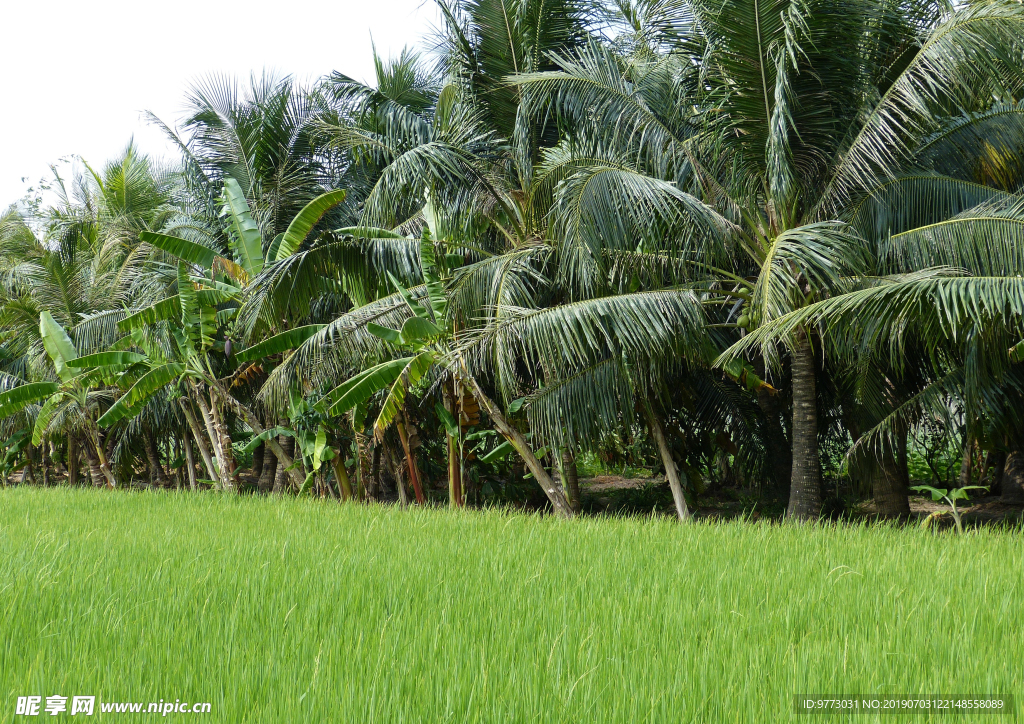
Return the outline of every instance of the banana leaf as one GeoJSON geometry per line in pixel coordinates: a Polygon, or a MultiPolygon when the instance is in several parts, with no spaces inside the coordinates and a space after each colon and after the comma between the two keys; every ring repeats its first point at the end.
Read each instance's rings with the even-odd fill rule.
{"type": "Polygon", "coordinates": [[[356,375],[337,387],[326,395],[323,402],[330,407],[330,414],[335,415],[342,414],[363,403],[376,393],[389,387],[414,357],[391,360],[377,365],[356,375]]]}
{"type": "Polygon", "coordinates": [[[177,363],[169,363],[153,369],[141,378],[102,415],[97,422],[101,427],[108,427],[118,421],[127,417],[132,417],[140,412],[143,406],[141,402],[148,400],[151,396],[171,382],[178,378],[184,370],[184,365],[177,363]]]}
{"type": "Polygon", "coordinates": [[[36,419],[32,436],[32,445],[39,445],[49,426],[52,419],[56,413],[57,407],[64,397],[62,394],[58,393],[49,397],[43,405],[36,419]]]}
{"type": "Polygon", "coordinates": [[[237,362],[241,363],[250,361],[296,348],[325,327],[325,325],[308,325],[286,331],[255,344],[237,353],[236,358],[237,362]]]}
{"type": "Polygon", "coordinates": [[[404,405],[405,398],[409,387],[416,385],[433,365],[436,359],[434,351],[424,351],[413,357],[401,371],[391,387],[374,427],[377,434],[382,433],[393,421],[404,405]]]}
{"type": "Polygon", "coordinates": [[[327,212],[345,200],[346,190],[336,190],[319,196],[304,207],[290,223],[276,250],[274,260],[281,260],[290,256],[297,251],[314,226],[318,223],[327,212]]]}
{"type": "Polygon", "coordinates": [[[55,394],[60,390],[60,386],[53,382],[39,382],[22,385],[0,393],[0,417],[6,417],[20,411],[28,405],[55,394]]]}
{"type": "Polygon", "coordinates": [[[134,364],[146,360],[145,356],[141,354],[124,351],[108,351],[88,355],[72,360],[76,367],[83,369],[97,367],[103,367],[134,364]]]}
{"type": "Polygon", "coordinates": [[[206,269],[210,269],[218,252],[214,250],[183,238],[157,233],[143,231],[138,235],[141,240],[170,254],[184,261],[206,269]]]}
{"type": "Polygon", "coordinates": [[[43,311],[40,315],[40,332],[45,350],[53,362],[58,375],[63,381],[69,381],[81,371],[67,364],[79,356],[71,340],[61,325],[57,323],[48,311],[43,311]]]}
{"type": "Polygon", "coordinates": [[[221,216],[227,218],[229,229],[229,238],[238,263],[251,278],[262,272],[264,264],[262,248],[262,237],[258,226],[252,217],[251,212],[243,191],[235,179],[229,177],[224,181],[223,208],[221,216]]]}

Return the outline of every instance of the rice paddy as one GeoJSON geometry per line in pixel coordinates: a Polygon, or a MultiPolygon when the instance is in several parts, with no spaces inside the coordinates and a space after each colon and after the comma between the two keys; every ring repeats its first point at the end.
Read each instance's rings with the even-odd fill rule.
{"type": "Polygon", "coordinates": [[[100,712],[99,702],[209,701],[210,714],[169,713],[170,719],[227,722],[532,722],[1017,721],[1024,701],[1010,700],[1003,712],[796,712],[796,698],[1013,697],[1021,690],[1024,644],[1020,626],[1024,587],[1024,540],[1017,529],[975,530],[963,536],[890,526],[792,526],[739,522],[682,526],[667,519],[593,518],[568,522],[508,512],[411,509],[206,494],[128,493],[26,488],[0,490],[1,722],[31,720],[16,714],[17,697],[95,695],[98,721],[135,716],[100,712]]]}

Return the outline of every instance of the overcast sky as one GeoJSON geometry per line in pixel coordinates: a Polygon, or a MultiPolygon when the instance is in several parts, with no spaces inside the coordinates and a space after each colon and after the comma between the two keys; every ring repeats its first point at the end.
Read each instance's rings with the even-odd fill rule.
{"type": "Polygon", "coordinates": [[[4,4],[2,16],[5,30],[0,55],[5,101],[0,118],[0,210],[21,197],[29,186],[48,174],[48,165],[67,155],[80,155],[94,167],[117,154],[133,135],[141,151],[169,159],[175,154],[159,130],[145,123],[141,113],[148,109],[173,126],[181,117],[185,90],[191,80],[211,72],[230,73],[241,78],[270,69],[302,79],[314,79],[335,69],[367,82],[373,79],[371,36],[382,56],[397,55],[404,45],[416,46],[440,20],[432,0],[277,0],[177,0],[172,3],[132,0],[20,0],[4,4]]]}

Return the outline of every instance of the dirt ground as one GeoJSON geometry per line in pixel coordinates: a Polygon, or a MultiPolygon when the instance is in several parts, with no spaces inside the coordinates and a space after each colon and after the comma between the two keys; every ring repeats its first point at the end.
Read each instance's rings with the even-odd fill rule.
{"type": "MultiPolygon", "coordinates": [[[[580,478],[580,484],[585,512],[602,514],[659,512],[668,515],[674,515],[674,506],[664,475],[655,475],[648,477],[626,477],[614,475],[601,475],[590,478],[580,478]]],[[[722,489],[700,496],[698,505],[691,510],[695,518],[709,520],[718,519],[723,520],[743,516],[750,520],[781,518],[785,510],[785,501],[759,499],[748,491],[732,489],[722,489]]],[[[997,497],[986,497],[968,501],[959,501],[964,525],[1016,524],[1024,521],[1024,506],[1005,504],[997,497]]],[[[910,498],[911,521],[922,521],[937,512],[941,514],[934,519],[939,527],[951,526],[953,522],[944,503],[934,502],[928,497],[915,496],[910,498]]],[[[873,502],[869,498],[847,508],[841,517],[848,519],[873,518],[876,512],[873,502]]],[[[21,470],[9,476],[8,485],[21,483],[21,470]]],[[[66,475],[52,474],[50,484],[60,484],[66,479],[66,475]]]]}
{"type": "Polygon", "coordinates": [[[646,478],[628,478],[611,475],[602,475],[591,478],[580,480],[581,487],[593,494],[599,494],[606,491],[636,489],[642,487],[646,484],[659,484],[664,482],[664,476],[658,475],[646,478]]]}
{"type": "MultiPolygon", "coordinates": [[[[643,492],[655,493],[643,496],[644,504],[653,501],[670,503],[669,492],[663,474],[645,478],[631,478],[612,475],[602,475],[580,480],[583,497],[591,502],[593,508],[610,512],[629,506],[626,502],[643,492]]],[[[743,515],[754,521],[763,517],[775,517],[784,510],[785,501],[755,501],[754,497],[741,491],[726,489],[700,497],[699,503],[692,512],[699,519],[725,519],[743,515]]],[[[1002,503],[999,497],[986,497],[975,500],[957,502],[965,524],[984,524],[1013,523],[1024,519],[1024,507],[1002,503]]],[[[943,513],[937,517],[941,526],[952,525],[952,518],[948,513],[948,505],[915,495],[910,498],[911,520],[923,520],[934,513],[943,513]]],[[[875,516],[876,510],[872,500],[866,499],[847,509],[846,518],[870,518],[875,516]]],[[[670,505],[657,505],[658,509],[670,514],[670,505]]]]}

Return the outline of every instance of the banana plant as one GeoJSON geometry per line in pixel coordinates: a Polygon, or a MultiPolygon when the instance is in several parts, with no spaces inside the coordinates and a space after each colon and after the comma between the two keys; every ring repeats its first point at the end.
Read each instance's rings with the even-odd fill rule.
{"type": "MultiPolygon", "coordinates": [[[[179,293],[134,313],[122,323],[125,328],[150,325],[186,314],[181,291],[187,284],[182,283],[180,270],[184,264],[203,269],[203,276],[188,276],[189,280],[199,285],[196,295],[201,316],[209,322],[211,313],[217,313],[217,322],[226,323],[235,309],[210,310],[213,305],[240,300],[251,281],[268,265],[287,258],[296,252],[312,230],[331,209],[344,201],[347,191],[336,190],[321,195],[309,203],[293,218],[285,232],[265,244],[244,193],[236,180],[230,177],[224,180],[221,217],[224,221],[233,259],[221,256],[213,249],[180,237],[152,232],[141,232],[140,239],[179,259],[179,293]]],[[[200,402],[201,393],[193,385],[192,394],[200,409],[217,459],[218,478],[225,487],[234,487],[230,471],[234,464],[230,441],[220,415],[222,411],[214,400],[200,402]]],[[[208,364],[200,364],[206,352],[197,350],[197,355],[186,355],[192,362],[193,379],[214,378],[208,364]]],[[[232,340],[225,334],[224,351],[227,356],[231,356],[232,340]]],[[[298,335],[316,332],[304,328],[298,335]]],[[[189,329],[189,322],[183,319],[183,328],[189,329]]],[[[280,449],[275,441],[270,447],[280,449]]]]}
{"type": "Polygon", "coordinates": [[[80,357],[72,341],[64,329],[47,310],[40,313],[40,333],[44,348],[52,363],[59,382],[46,381],[26,384],[0,394],[0,417],[5,417],[20,411],[31,404],[42,403],[33,427],[32,444],[39,445],[63,405],[76,405],[81,412],[91,448],[88,455],[95,477],[104,479],[109,487],[117,487],[117,482],[109,464],[101,437],[100,428],[99,403],[97,399],[97,387],[135,378],[146,357],[132,352],[115,350],[80,357]]]}
{"type": "MultiPolygon", "coordinates": [[[[343,201],[346,195],[344,189],[328,192],[311,201],[297,214],[283,234],[278,234],[268,246],[264,256],[261,233],[242,190],[236,180],[229,178],[224,181],[221,216],[225,224],[233,259],[219,255],[216,250],[180,237],[147,231],[139,233],[142,240],[178,258],[179,262],[179,293],[134,312],[121,323],[121,328],[128,330],[180,318],[185,314],[181,290],[198,285],[194,297],[207,324],[212,322],[211,314],[217,313],[219,323],[225,323],[236,310],[226,309],[216,312],[212,307],[239,300],[250,283],[267,265],[286,258],[297,251],[310,232],[326,213],[343,201]],[[189,267],[203,269],[203,276],[185,275],[184,283],[180,270],[189,267]]],[[[231,339],[225,338],[225,354],[231,354],[231,339]]],[[[189,322],[183,319],[186,328],[190,329],[189,322]]]]}
{"type": "MultiPolygon", "coordinates": [[[[325,413],[332,416],[365,409],[370,398],[379,393],[385,393],[381,410],[373,425],[378,438],[394,423],[402,439],[412,477],[416,475],[408,440],[408,433],[401,415],[408,392],[420,385],[435,366],[444,367],[453,378],[454,397],[471,396],[485,409],[499,431],[519,453],[559,514],[570,518],[572,513],[564,494],[539,461],[523,435],[507,421],[499,407],[487,397],[458,354],[455,332],[446,319],[448,307],[432,241],[438,227],[429,197],[422,214],[427,223],[420,241],[420,263],[426,294],[415,294],[390,275],[390,281],[410,314],[400,329],[392,329],[372,323],[366,324],[366,330],[396,348],[400,356],[380,363],[355,375],[323,396],[316,404],[325,413]]],[[[310,325],[276,335],[239,353],[238,359],[246,361],[292,349],[313,338],[323,327],[319,325],[310,325]]],[[[454,481],[459,462],[458,425],[452,425],[449,435],[449,464],[450,484],[454,481]]],[[[358,233],[395,237],[394,232],[358,227],[358,233]]],[[[354,427],[360,428],[364,414],[355,418],[354,427]]],[[[417,477],[414,484],[418,499],[422,499],[417,477]]],[[[462,496],[453,495],[454,502],[462,496]]]]}
{"type": "MultiPolygon", "coordinates": [[[[945,501],[953,518],[958,533],[963,534],[962,513],[957,504],[958,500],[969,501],[969,490],[988,490],[988,486],[970,485],[952,489],[938,488],[927,485],[910,486],[911,491],[929,493],[934,502],[945,501]]],[[[923,519],[922,527],[927,527],[937,515],[944,511],[938,511],[923,519]]]]}
{"type": "MultiPolygon", "coordinates": [[[[215,344],[215,338],[232,316],[234,309],[217,310],[216,305],[233,299],[229,289],[203,287],[209,281],[193,279],[183,261],[177,268],[178,293],[160,313],[136,313],[121,321],[119,327],[130,335],[125,340],[143,352],[134,362],[145,373],[121,386],[125,391],[97,422],[100,426],[107,427],[138,414],[148,401],[168,386],[176,386],[181,406],[211,475],[217,478],[223,490],[235,490],[233,447],[226,420],[227,408],[233,409],[258,435],[264,431],[255,414],[234,397],[215,372],[210,353],[215,344]],[[170,339],[169,346],[155,343],[147,329],[162,321],[171,322],[160,327],[170,339]],[[192,408],[193,402],[200,411],[198,419],[192,408]],[[178,317],[170,318],[164,315],[175,311],[178,317]]],[[[287,469],[294,463],[274,439],[267,443],[287,469]]],[[[289,470],[298,485],[304,480],[300,473],[289,470]]]]}
{"type": "Polygon", "coordinates": [[[425,281],[426,295],[423,304],[394,277],[389,278],[411,313],[399,331],[371,323],[367,324],[367,331],[397,348],[405,355],[383,362],[358,374],[329,392],[319,403],[331,415],[342,415],[365,403],[378,392],[387,391],[382,408],[373,426],[375,434],[380,439],[391,424],[396,425],[407,461],[410,478],[418,503],[423,504],[425,500],[407,427],[402,415],[409,390],[417,386],[436,364],[446,361],[451,334],[444,326],[447,306],[442,283],[437,272],[429,229],[425,229],[420,244],[421,264],[425,281]]]}
{"type": "MultiPolygon", "coordinates": [[[[558,513],[571,518],[572,512],[564,493],[540,463],[523,434],[510,424],[496,404],[488,398],[458,355],[454,331],[446,325],[447,302],[435,259],[429,224],[421,236],[420,253],[425,292],[422,302],[392,276],[391,282],[406,304],[411,315],[398,330],[368,323],[366,331],[391,344],[404,355],[376,365],[354,376],[325,395],[320,402],[331,415],[339,415],[364,406],[369,399],[380,392],[385,393],[381,410],[373,426],[376,436],[381,437],[391,424],[395,424],[403,445],[417,498],[421,503],[423,499],[415,472],[416,467],[402,415],[408,393],[422,383],[435,367],[445,367],[452,376],[457,387],[469,391],[488,413],[498,430],[523,458],[558,513]]],[[[457,446],[449,440],[450,455],[457,455],[457,446]]],[[[454,463],[450,460],[449,473],[454,478],[454,463]]],[[[449,436],[458,430],[454,424],[449,436]]]]}
{"type": "Polygon", "coordinates": [[[191,265],[202,268],[213,281],[220,275],[219,288],[239,294],[263,271],[264,267],[287,258],[296,252],[312,230],[329,211],[345,200],[346,190],[336,190],[321,195],[310,202],[294,217],[285,231],[266,244],[241,188],[234,178],[226,178],[223,188],[221,217],[224,221],[233,258],[229,259],[218,254],[216,250],[180,237],[152,232],[141,232],[140,239],[191,265]]]}

